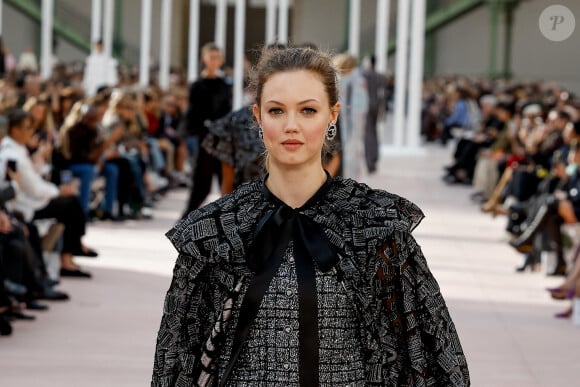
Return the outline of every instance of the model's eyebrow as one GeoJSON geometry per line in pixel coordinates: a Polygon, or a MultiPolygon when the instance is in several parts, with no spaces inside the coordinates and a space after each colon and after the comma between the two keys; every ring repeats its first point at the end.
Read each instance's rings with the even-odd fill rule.
{"type": "Polygon", "coordinates": [[[320,102],[316,99],[313,98],[309,99],[299,102],[299,104],[306,104],[312,102],[320,102]]]}
{"type": "MultiPolygon", "coordinates": [[[[306,104],[312,102],[320,102],[319,100],[312,98],[310,99],[304,100],[298,103],[298,105],[301,105],[306,104]]],[[[269,100],[265,102],[268,103],[276,104],[280,105],[284,105],[283,103],[275,100],[269,100]]]]}

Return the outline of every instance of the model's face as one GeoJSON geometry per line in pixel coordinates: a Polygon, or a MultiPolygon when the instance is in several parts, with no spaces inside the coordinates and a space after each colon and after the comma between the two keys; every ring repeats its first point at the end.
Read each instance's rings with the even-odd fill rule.
{"type": "Polygon", "coordinates": [[[321,153],[325,138],[328,125],[336,122],[340,107],[338,103],[331,108],[323,83],[317,74],[304,70],[278,73],[270,77],[263,86],[260,106],[254,105],[254,114],[263,131],[263,140],[270,157],[270,167],[275,166],[284,169],[308,166],[321,167],[321,153]]]}

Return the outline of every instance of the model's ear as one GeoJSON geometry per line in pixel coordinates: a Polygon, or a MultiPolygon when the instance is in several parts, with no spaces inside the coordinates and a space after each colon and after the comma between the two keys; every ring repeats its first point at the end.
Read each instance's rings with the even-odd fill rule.
{"type": "Polygon", "coordinates": [[[260,109],[258,105],[256,104],[254,104],[252,109],[253,113],[254,116],[259,126],[260,125],[261,127],[261,122],[260,109]]]}
{"type": "Polygon", "coordinates": [[[338,119],[339,114],[341,107],[340,103],[338,102],[333,106],[331,108],[331,114],[330,112],[331,118],[331,122],[336,123],[338,119]]]}

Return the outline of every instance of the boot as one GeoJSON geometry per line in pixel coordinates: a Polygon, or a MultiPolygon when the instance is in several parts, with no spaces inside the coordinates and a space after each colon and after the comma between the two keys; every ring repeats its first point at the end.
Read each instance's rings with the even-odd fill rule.
{"type": "Polygon", "coordinates": [[[567,271],[567,265],[565,260],[563,251],[564,249],[562,240],[561,225],[561,219],[556,215],[551,216],[546,226],[546,234],[550,242],[548,242],[550,250],[555,252],[556,260],[552,269],[545,273],[549,276],[565,276],[567,271]]]}
{"type": "Polygon", "coordinates": [[[523,256],[523,260],[521,265],[515,268],[516,272],[522,273],[526,271],[526,270],[530,270],[532,272],[536,272],[540,270],[540,264],[537,259],[537,252],[533,251],[529,253],[528,253],[523,256]]]}
{"type": "Polygon", "coordinates": [[[507,185],[511,180],[513,173],[513,168],[507,168],[504,172],[501,178],[496,186],[493,191],[488,201],[481,207],[481,211],[487,213],[493,211],[496,206],[500,204],[502,194],[504,190],[507,185]]]}

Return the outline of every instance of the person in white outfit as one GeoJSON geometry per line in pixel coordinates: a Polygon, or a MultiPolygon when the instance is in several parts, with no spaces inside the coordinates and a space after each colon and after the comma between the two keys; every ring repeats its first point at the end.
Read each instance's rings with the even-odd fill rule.
{"type": "Polygon", "coordinates": [[[95,43],[95,50],[87,57],[86,62],[83,80],[83,84],[86,96],[91,97],[95,95],[100,87],[107,86],[114,86],[118,83],[117,66],[117,61],[113,58],[107,56],[103,51],[102,41],[100,40],[95,43]]]}
{"type": "Polygon", "coordinates": [[[86,221],[84,213],[78,197],[78,190],[74,181],[59,186],[44,180],[34,167],[26,145],[28,144],[34,132],[30,114],[20,109],[14,109],[8,112],[8,135],[4,137],[0,143],[0,187],[7,185],[6,170],[11,163],[13,169],[18,171],[20,178],[15,198],[5,204],[8,209],[18,215],[30,230],[35,228],[33,221],[40,219],[55,219],[65,226],[61,251],[61,276],[69,276],[90,278],[90,274],[81,270],[73,261],[73,255],[95,257],[97,253],[82,244],[81,239],[85,233],[86,221]]]}

